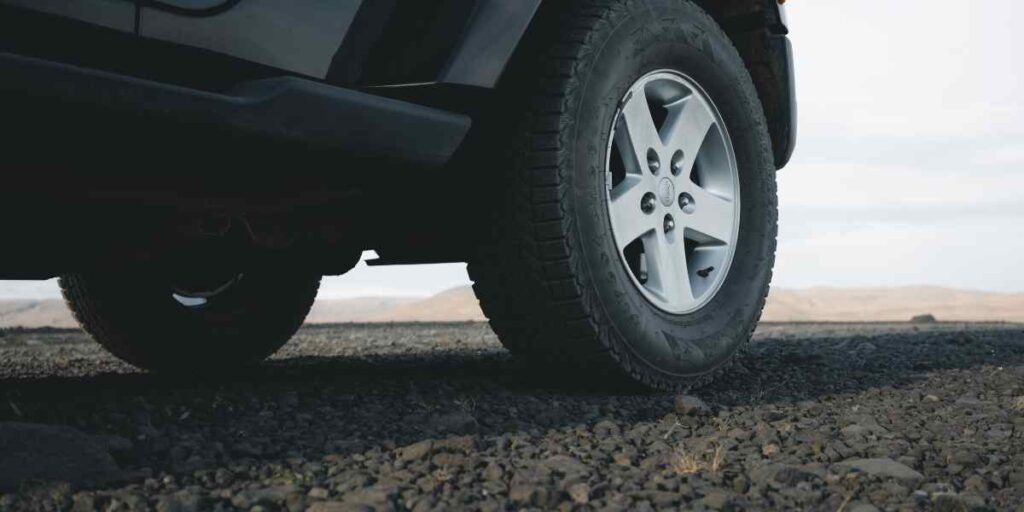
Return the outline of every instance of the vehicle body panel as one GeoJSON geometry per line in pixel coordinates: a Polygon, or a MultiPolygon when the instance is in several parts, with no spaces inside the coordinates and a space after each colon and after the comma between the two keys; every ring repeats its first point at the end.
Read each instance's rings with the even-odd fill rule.
{"type": "Polygon", "coordinates": [[[197,15],[202,16],[215,14],[231,8],[241,0],[144,0],[139,3],[141,3],[148,7],[156,8],[184,14],[197,15]]]}
{"type": "Polygon", "coordinates": [[[539,6],[542,0],[519,0],[512,2],[500,0],[480,0],[477,4],[468,28],[438,78],[438,82],[445,83],[477,86],[490,88],[495,86],[539,6]]]}
{"type": "Polygon", "coordinates": [[[292,0],[286,3],[275,0],[244,0],[219,13],[207,16],[193,16],[154,7],[142,7],[140,15],[139,32],[140,36],[206,49],[315,78],[325,78],[332,58],[345,36],[363,0],[292,0]]]}
{"type": "MultiPolygon", "coordinates": [[[[348,88],[423,84],[490,89],[495,88],[542,2],[537,0],[294,0],[287,3],[271,0],[0,0],[1,5],[10,5],[140,36],[139,41],[159,41],[265,67],[266,71],[305,76],[348,88]]],[[[699,0],[721,21],[747,63],[762,101],[771,132],[777,167],[784,168],[794,150],[797,119],[792,56],[785,10],[776,0],[732,0],[724,3],[699,0]]],[[[145,50],[126,43],[124,54],[136,53],[128,67],[149,67],[145,76],[160,80],[170,74],[173,82],[202,88],[203,82],[224,84],[225,79],[209,80],[202,77],[223,74],[229,81],[231,73],[217,73],[208,65],[189,66],[187,58],[164,63],[167,55],[143,56],[145,50]],[[158,69],[162,66],[175,70],[167,74],[158,69]]],[[[399,94],[427,96],[435,93],[410,91],[399,94]]],[[[109,55],[111,44],[93,55],[109,55]]],[[[118,64],[111,71],[120,71],[127,66],[118,64]]],[[[249,71],[239,81],[254,78],[249,71]]],[[[77,41],[60,44],[76,46],[77,41]]]]}
{"type": "Polygon", "coordinates": [[[59,0],[2,0],[1,3],[82,21],[104,27],[129,32],[134,32],[135,28],[136,6],[132,0],[81,0],[77,1],[59,0]]]}
{"type": "MultiPolygon", "coordinates": [[[[7,172],[35,179],[24,192],[8,187],[8,193],[28,205],[52,201],[49,217],[19,231],[24,236],[56,233],[67,224],[68,211],[80,222],[58,235],[36,241],[40,250],[0,269],[6,277],[45,276],[71,269],[59,250],[63,239],[110,223],[91,220],[73,200],[110,210],[113,218],[127,209],[137,214],[142,206],[206,211],[219,208],[246,213],[318,207],[345,208],[345,214],[305,215],[294,222],[330,223],[330,229],[373,246],[404,243],[409,251],[391,251],[386,262],[459,261],[470,240],[449,240],[440,233],[466,218],[461,202],[443,198],[458,188],[444,185],[471,170],[486,170],[465,157],[481,139],[478,127],[502,112],[495,92],[510,61],[534,50],[521,42],[534,29],[545,31],[533,18],[555,20],[563,0],[213,0],[0,0],[0,74],[9,79],[0,85],[0,109],[20,130],[8,141],[7,172]],[[453,223],[421,218],[413,224],[378,212],[381,196],[398,206],[434,201],[451,205],[453,223]],[[113,194],[127,202],[111,203],[113,194]],[[28,66],[24,58],[42,61],[28,66]],[[108,170],[108,181],[96,180],[108,170]]],[[[754,80],[767,119],[777,166],[786,165],[795,143],[796,109],[788,28],[776,0],[695,0],[715,16],[740,52],[754,80]]],[[[142,221],[121,233],[150,236],[142,221]]]]}

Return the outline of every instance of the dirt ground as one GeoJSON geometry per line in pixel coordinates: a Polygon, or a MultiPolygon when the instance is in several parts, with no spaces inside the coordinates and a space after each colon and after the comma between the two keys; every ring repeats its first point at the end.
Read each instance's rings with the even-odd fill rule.
{"type": "Polygon", "coordinates": [[[765,324],[758,330],[754,342],[716,382],[687,396],[589,389],[542,374],[509,358],[485,324],[307,326],[266,366],[247,374],[171,379],[140,373],[108,356],[79,331],[3,332],[0,347],[0,510],[316,510],[640,510],[663,509],[726,510],[1024,510],[1024,325],[1009,324],[765,324]]]}

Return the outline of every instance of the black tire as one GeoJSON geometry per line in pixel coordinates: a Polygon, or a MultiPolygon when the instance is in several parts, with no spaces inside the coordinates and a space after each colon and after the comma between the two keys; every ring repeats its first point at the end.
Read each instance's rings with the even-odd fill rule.
{"type": "Polygon", "coordinates": [[[514,69],[506,90],[522,91],[520,122],[515,151],[502,170],[500,187],[507,197],[493,221],[494,231],[469,266],[475,291],[494,330],[509,351],[591,382],[638,382],[658,389],[677,390],[705,383],[748,341],[759,319],[770,282],[776,244],[777,216],[775,169],[763,110],[748,72],[730,40],[712,18],[689,0],[580,0],[563,5],[559,21],[532,35],[541,40],[533,57],[514,69]],[[690,314],[670,315],[652,305],[634,286],[619,258],[611,231],[605,195],[605,150],[619,100],[634,81],[654,69],[680,70],[701,85],[717,106],[731,136],[739,170],[741,205],[739,234],[732,266],[720,290],[707,305],[690,314]]]}
{"type": "Polygon", "coordinates": [[[223,370],[256,364],[272,354],[287,342],[300,326],[311,308],[319,287],[320,277],[268,270],[245,274],[234,284],[199,307],[186,307],[173,297],[173,288],[156,274],[139,272],[116,275],[111,273],[66,275],[60,278],[60,286],[67,304],[82,327],[98,342],[116,357],[143,369],[170,373],[201,370],[223,370]]]}

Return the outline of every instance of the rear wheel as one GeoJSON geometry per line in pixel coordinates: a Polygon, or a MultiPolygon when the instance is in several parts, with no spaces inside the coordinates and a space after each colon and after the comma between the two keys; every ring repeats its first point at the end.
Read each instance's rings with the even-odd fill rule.
{"type": "Polygon", "coordinates": [[[477,295],[500,340],[514,353],[590,379],[616,378],[664,389],[677,389],[704,382],[748,340],[763,307],[774,259],[777,214],[773,162],[764,115],[749,74],[727,36],[706,13],[688,0],[596,0],[573,3],[542,46],[541,60],[521,67],[511,88],[526,91],[516,153],[502,170],[505,199],[494,220],[495,232],[469,267],[477,295]]]}
{"type": "Polygon", "coordinates": [[[116,357],[140,368],[169,372],[196,370],[225,369],[258,363],[283,346],[301,325],[312,305],[319,287],[320,275],[307,275],[273,269],[220,273],[195,280],[176,278],[152,272],[77,274],[63,276],[59,281],[66,302],[83,328],[116,357]]]}

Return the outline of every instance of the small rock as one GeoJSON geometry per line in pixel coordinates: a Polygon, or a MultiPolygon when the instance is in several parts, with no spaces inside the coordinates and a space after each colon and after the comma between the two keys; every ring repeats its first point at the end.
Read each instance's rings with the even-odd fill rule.
{"type": "Polygon", "coordinates": [[[589,485],[583,481],[570,486],[567,491],[571,499],[576,503],[582,505],[586,505],[589,501],[590,494],[591,490],[589,485]]]}
{"type": "Polygon", "coordinates": [[[187,491],[179,491],[177,493],[160,497],[155,508],[156,512],[197,512],[200,507],[200,495],[187,491]]]}
{"type": "Polygon", "coordinates": [[[989,485],[983,477],[977,474],[975,474],[968,478],[964,483],[964,490],[982,494],[989,492],[989,485]]]}
{"type": "Polygon", "coordinates": [[[477,446],[476,439],[472,436],[467,435],[463,436],[451,437],[444,439],[438,440],[433,443],[434,450],[443,450],[460,451],[468,453],[475,450],[477,446]]]}
{"type": "Polygon", "coordinates": [[[110,453],[111,448],[124,448],[124,443],[115,442],[111,436],[93,436],[67,426],[49,425],[12,422],[0,422],[0,491],[14,491],[25,481],[66,482],[74,487],[100,485],[124,479],[127,475],[120,469],[110,453]]]}
{"type": "Polygon", "coordinates": [[[674,406],[676,413],[689,416],[703,416],[711,413],[711,409],[703,400],[698,397],[690,395],[679,395],[675,397],[674,406]]]}
{"type": "Polygon", "coordinates": [[[761,449],[762,454],[766,457],[770,457],[779,453],[780,449],[779,445],[775,443],[768,443],[763,445],[761,449]]]}
{"type": "Polygon", "coordinates": [[[397,488],[377,484],[371,487],[361,489],[348,493],[343,496],[343,502],[349,505],[349,511],[358,506],[367,506],[374,510],[389,510],[393,509],[393,501],[398,494],[397,488]]]}
{"type": "Polygon", "coordinates": [[[490,462],[484,470],[484,477],[489,481],[496,481],[501,480],[504,475],[504,471],[500,465],[494,462],[490,462]]]}
{"type": "MultiPolygon", "coordinates": [[[[72,497],[72,512],[92,512],[97,509],[95,497],[92,493],[79,493],[72,497]]],[[[5,510],[8,508],[3,506],[2,502],[0,502],[0,510],[5,510]]]]}
{"type": "Polygon", "coordinates": [[[234,495],[231,499],[231,503],[236,507],[242,509],[250,509],[254,506],[259,505],[268,505],[275,506],[284,502],[290,494],[301,492],[298,487],[290,485],[281,486],[256,489],[244,490],[234,495]]]}
{"type": "Polygon", "coordinates": [[[874,458],[872,459],[854,459],[843,461],[836,465],[842,468],[847,468],[862,472],[874,476],[895,478],[899,480],[914,481],[919,481],[925,479],[922,474],[903,464],[891,459],[885,458],[874,458]]]}
{"type": "Polygon", "coordinates": [[[621,431],[620,427],[614,422],[610,420],[601,420],[593,426],[593,430],[596,435],[604,437],[615,435],[619,435],[621,431]]]}
{"type": "Polygon", "coordinates": [[[464,466],[469,460],[467,456],[463,454],[457,453],[442,452],[435,455],[431,458],[431,463],[435,466],[443,468],[456,468],[464,466]]]}
{"type": "Polygon", "coordinates": [[[853,438],[863,437],[871,433],[870,429],[862,425],[853,424],[842,428],[840,432],[844,437],[848,437],[853,438]]]}
{"type": "Polygon", "coordinates": [[[549,493],[547,488],[537,485],[522,484],[512,486],[509,492],[509,498],[515,502],[526,505],[545,506],[549,501],[549,493]]]}
{"type": "Polygon", "coordinates": [[[312,503],[306,511],[307,512],[351,512],[355,509],[350,504],[334,501],[320,501],[312,503]]]}
{"type": "Polygon", "coordinates": [[[870,503],[860,502],[851,502],[844,510],[851,512],[880,512],[878,508],[870,503]]]}
{"type": "Polygon", "coordinates": [[[398,450],[398,455],[399,459],[408,462],[419,460],[423,459],[429,455],[433,449],[434,445],[434,441],[428,439],[411,444],[403,447],[398,450]]]}
{"type": "Polygon", "coordinates": [[[550,471],[560,473],[566,475],[574,475],[588,473],[588,467],[577,459],[573,457],[565,455],[555,455],[548,458],[542,463],[543,467],[550,471]]]}
{"type": "Polygon", "coordinates": [[[750,483],[748,479],[742,475],[739,475],[733,479],[732,483],[732,487],[734,491],[740,494],[744,494],[748,491],[750,487],[750,483]]]}
{"type": "Polygon", "coordinates": [[[720,489],[714,489],[705,495],[702,500],[703,504],[707,507],[714,510],[723,510],[731,506],[734,496],[731,492],[720,489]]]}
{"type": "Polygon", "coordinates": [[[961,496],[954,493],[938,493],[932,496],[933,512],[958,512],[970,510],[971,508],[961,496]]]}
{"type": "Polygon", "coordinates": [[[815,469],[811,468],[792,466],[787,466],[783,464],[772,464],[755,469],[750,473],[751,481],[762,486],[768,486],[777,488],[786,487],[794,487],[802,482],[815,480],[821,477],[814,473],[815,469]]]}
{"type": "Polygon", "coordinates": [[[939,402],[940,398],[937,396],[933,394],[928,394],[923,397],[923,400],[927,402],[939,402]]]}
{"type": "Polygon", "coordinates": [[[316,499],[325,499],[329,497],[329,493],[328,489],[321,487],[314,487],[307,493],[308,497],[316,499]]]}

